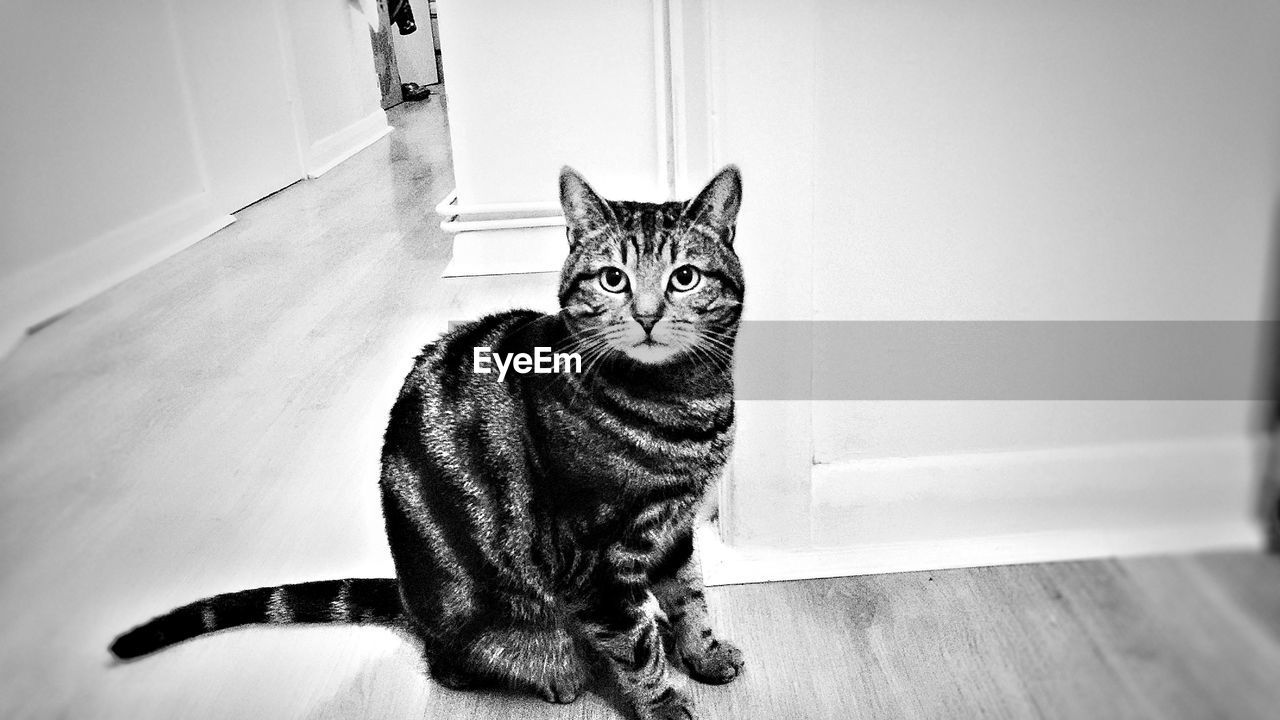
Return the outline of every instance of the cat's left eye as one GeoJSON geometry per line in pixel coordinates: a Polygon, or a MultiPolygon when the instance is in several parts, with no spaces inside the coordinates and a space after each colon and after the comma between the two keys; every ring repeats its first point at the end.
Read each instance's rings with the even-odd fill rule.
{"type": "Polygon", "coordinates": [[[601,270],[598,277],[602,288],[611,293],[619,293],[623,291],[627,288],[627,276],[623,271],[615,267],[606,267],[601,270]]]}
{"type": "Polygon", "coordinates": [[[691,265],[685,265],[678,268],[671,274],[669,283],[672,290],[683,292],[693,289],[699,282],[701,278],[701,274],[699,270],[691,265]]]}

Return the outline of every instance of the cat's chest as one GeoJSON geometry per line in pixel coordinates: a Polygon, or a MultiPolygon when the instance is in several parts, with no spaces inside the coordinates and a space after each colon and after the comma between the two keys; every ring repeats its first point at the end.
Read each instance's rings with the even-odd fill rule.
{"type": "Polygon", "coordinates": [[[542,434],[540,450],[552,472],[560,478],[571,478],[597,485],[662,486],[687,485],[694,489],[716,478],[727,459],[732,437],[733,409],[731,396],[693,401],[651,401],[606,396],[583,402],[547,403],[541,411],[542,434]]]}

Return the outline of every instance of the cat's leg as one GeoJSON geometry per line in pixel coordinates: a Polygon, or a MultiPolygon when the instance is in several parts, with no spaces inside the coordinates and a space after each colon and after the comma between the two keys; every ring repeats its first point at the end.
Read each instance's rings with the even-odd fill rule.
{"type": "Polygon", "coordinates": [[[573,635],[541,608],[526,608],[491,614],[458,628],[429,646],[427,660],[433,678],[452,690],[498,686],[530,691],[550,703],[571,703],[580,696],[590,677],[589,671],[581,656],[573,635]]]}
{"type": "MultiPolygon", "coordinates": [[[[400,584],[401,598],[408,626],[423,640],[425,657],[432,676],[444,686],[457,689],[498,685],[533,691],[550,702],[565,703],[578,698],[589,677],[572,635],[566,628],[554,601],[537,577],[510,568],[493,578],[493,559],[500,555],[492,538],[483,546],[473,528],[455,522],[468,513],[449,507],[439,497],[428,504],[422,497],[420,472],[407,462],[393,455],[384,459],[383,499],[388,539],[400,584]]],[[[454,486],[473,482],[466,478],[451,478],[454,486]]]]}
{"type": "Polygon", "coordinates": [[[564,628],[539,624],[524,623],[517,625],[499,625],[485,630],[472,640],[468,653],[470,664],[484,675],[498,678],[507,687],[531,691],[547,702],[561,704],[571,703],[580,696],[589,678],[589,673],[581,658],[573,636],[564,628]]]}
{"type": "Polygon", "coordinates": [[[454,690],[466,690],[484,686],[486,680],[469,667],[465,661],[460,661],[458,654],[450,649],[433,649],[425,652],[425,657],[431,677],[442,686],[454,690]]]}
{"type": "Polygon", "coordinates": [[[693,550],[692,536],[688,535],[676,544],[672,552],[659,569],[655,578],[654,593],[666,615],[676,652],[692,678],[707,684],[723,684],[734,680],[742,670],[744,661],[742,652],[730,642],[716,638],[708,623],[708,612],[700,566],[693,550]]]}
{"type": "Polygon", "coordinates": [[[590,673],[583,660],[574,637],[564,628],[556,627],[537,636],[529,662],[516,668],[512,675],[512,680],[517,686],[530,689],[545,701],[558,704],[572,703],[580,696],[590,679],[590,673]]]}
{"type": "Polygon", "coordinates": [[[641,720],[693,720],[692,703],[686,696],[674,687],[659,627],[660,608],[656,598],[648,590],[634,586],[621,586],[600,592],[580,617],[585,638],[610,665],[621,687],[641,720]]]}

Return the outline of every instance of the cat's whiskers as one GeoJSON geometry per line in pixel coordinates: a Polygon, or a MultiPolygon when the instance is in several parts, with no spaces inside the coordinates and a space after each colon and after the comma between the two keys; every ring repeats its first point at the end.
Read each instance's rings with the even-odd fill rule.
{"type": "Polygon", "coordinates": [[[697,347],[709,358],[712,364],[722,369],[732,366],[732,353],[731,349],[720,347],[708,342],[708,338],[704,337],[698,337],[697,347]]]}
{"type": "Polygon", "coordinates": [[[736,336],[726,333],[721,333],[709,328],[699,328],[696,333],[700,339],[732,353],[735,347],[736,336]]]}
{"type": "Polygon", "coordinates": [[[582,391],[592,389],[598,376],[596,371],[617,352],[607,340],[593,347],[592,352],[584,358],[586,364],[578,378],[573,395],[570,400],[570,408],[574,405],[582,391]]]}
{"type": "Polygon", "coordinates": [[[555,381],[574,385],[574,392],[569,401],[571,408],[578,397],[593,381],[592,372],[612,353],[617,351],[612,347],[612,343],[624,329],[611,326],[591,331],[575,338],[571,338],[573,350],[580,358],[580,373],[563,373],[555,381]],[[575,376],[576,383],[570,381],[570,375],[575,376]]]}
{"type": "Polygon", "coordinates": [[[696,349],[696,353],[700,358],[707,359],[716,365],[731,366],[734,347],[727,333],[720,333],[710,328],[691,322],[685,322],[682,327],[673,329],[683,336],[692,340],[689,344],[691,351],[696,349]]]}
{"type": "Polygon", "coordinates": [[[588,348],[592,348],[602,345],[608,345],[617,340],[626,329],[614,325],[589,331],[570,339],[566,347],[571,347],[577,352],[582,352],[588,348]]]}
{"type": "Polygon", "coordinates": [[[689,353],[702,364],[714,365],[714,362],[704,349],[695,343],[687,346],[689,353]]]}
{"type": "Polygon", "coordinates": [[[611,327],[603,327],[589,330],[585,332],[579,333],[570,332],[570,335],[558,343],[555,348],[556,350],[575,351],[579,350],[585,345],[592,342],[601,337],[608,335],[614,329],[611,327]]]}
{"type": "Polygon", "coordinates": [[[670,333],[678,342],[677,346],[682,352],[686,352],[700,363],[716,367],[725,367],[731,363],[732,346],[717,339],[704,337],[698,323],[686,320],[677,320],[672,322],[670,333]]]}
{"type": "Polygon", "coordinates": [[[697,329],[700,335],[714,340],[732,349],[736,343],[737,333],[723,330],[719,330],[713,327],[706,326],[702,326],[697,329]]]}
{"type": "Polygon", "coordinates": [[[734,344],[731,338],[726,335],[721,335],[704,330],[700,330],[696,333],[699,339],[704,340],[728,351],[732,352],[734,348],[734,344]]]}

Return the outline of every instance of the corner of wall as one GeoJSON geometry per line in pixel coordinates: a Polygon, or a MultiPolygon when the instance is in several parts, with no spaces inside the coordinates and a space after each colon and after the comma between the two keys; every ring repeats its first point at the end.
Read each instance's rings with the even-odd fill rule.
{"type": "Polygon", "coordinates": [[[0,358],[16,347],[31,327],[65,312],[190,246],[234,222],[235,217],[215,211],[209,192],[205,191],[186,198],[69,250],[0,280],[0,306],[6,308],[6,314],[0,321],[0,358]]]}
{"type": "Polygon", "coordinates": [[[392,128],[388,125],[385,112],[378,108],[359,120],[344,128],[311,144],[307,155],[306,168],[308,178],[314,179],[322,175],[392,132],[392,128]]]}

